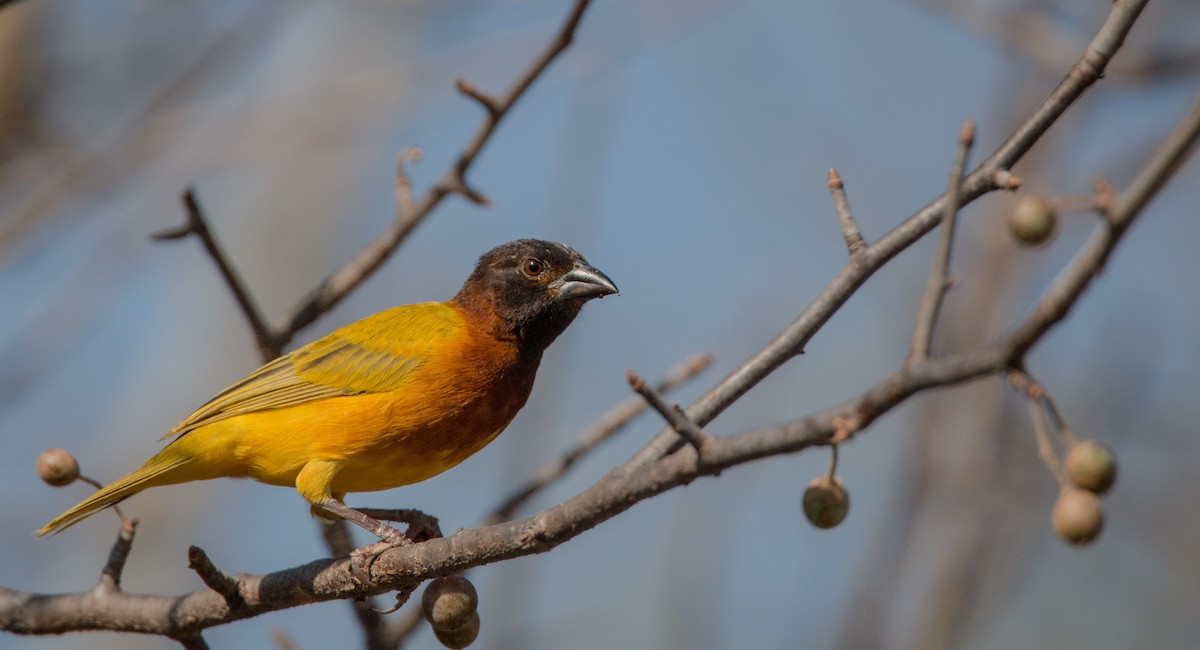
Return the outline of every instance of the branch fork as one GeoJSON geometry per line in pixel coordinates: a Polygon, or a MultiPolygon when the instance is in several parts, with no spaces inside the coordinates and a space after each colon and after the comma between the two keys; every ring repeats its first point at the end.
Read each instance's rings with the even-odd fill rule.
{"type": "Polygon", "coordinates": [[[641,395],[652,408],[660,414],[684,441],[697,451],[697,464],[702,467],[708,465],[706,451],[718,443],[716,437],[703,431],[684,411],[678,404],[673,403],[668,405],[659,392],[639,375],[630,370],[627,374],[627,380],[633,390],[641,395]]]}

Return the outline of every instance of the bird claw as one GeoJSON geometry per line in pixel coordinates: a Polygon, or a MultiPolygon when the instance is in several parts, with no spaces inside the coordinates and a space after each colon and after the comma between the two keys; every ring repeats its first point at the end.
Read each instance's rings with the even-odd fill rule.
{"type": "Polygon", "coordinates": [[[350,561],[349,568],[351,573],[355,580],[364,586],[374,584],[371,574],[372,567],[380,554],[389,549],[406,545],[410,543],[407,539],[401,537],[397,539],[384,540],[359,548],[351,552],[349,556],[350,561]]]}

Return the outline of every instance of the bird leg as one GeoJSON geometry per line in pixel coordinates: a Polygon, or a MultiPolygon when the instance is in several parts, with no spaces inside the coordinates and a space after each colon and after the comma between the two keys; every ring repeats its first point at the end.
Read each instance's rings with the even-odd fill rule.
{"type": "Polygon", "coordinates": [[[319,507],[350,522],[355,524],[366,530],[391,546],[400,546],[410,542],[401,531],[378,520],[331,497],[319,503],[319,507]]]}
{"type": "Polygon", "coordinates": [[[358,510],[348,506],[333,497],[328,497],[319,504],[320,508],[355,524],[379,538],[379,542],[357,549],[350,553],[350,570],[353,577],[361,584],[366,585],[373,584],[371,570],[375,560],[380,553],[388,549],[413,543],[400,531],[358,510]]]}
{"type": "Polygon", "coordinates": [[[354,509],[366,516],[383,521],[399,522],[406,523],[409,527],[405,534],[408,539],[414,542],[421,542],[431,539],[443,537],[438,518],[416,509],[391,509],[357,508],[354,509]]]}

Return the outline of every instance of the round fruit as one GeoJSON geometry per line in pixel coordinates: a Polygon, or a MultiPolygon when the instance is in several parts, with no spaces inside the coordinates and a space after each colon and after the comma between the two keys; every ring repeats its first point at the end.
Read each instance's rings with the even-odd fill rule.
{"type": "Polygon", "coordinates": [[[1099,534],[1103,526],[1103,516],[1099,501],[1096,495],[1086,490],[1070,488],[1062,491],[1053,508],[1052,515],[1052,524],[1059,537],[1071,544],[1079,546],[1090,544],[1099,534]]]}
{"type": "Polygon", "coordinates": [[[57,448],[44,451],[38,457],[36,462],[37,472],[40,478],[49,485],[59,487],[69,485],[79,477],[80,467],[74,456],[64,449],[57,448]]]}
{"type": "Polygon", "coordinates": [[[1057,221],[1057,208],[1052,202],[1042,197],[1034,195],[1030,195],[1021,198],[1014,207],[1009,220],[1009,228],[1013,235],[1022,243],[1032,245],[1040,244],[1048,241],[1056,229],[1057,221]]]}
{"type": "Polygon", "coordinates": [[[1115,454],[1107,447],[1097,442],[1089,440],[1074,445],[1068,453],[1065,463],[1066,471],[1070,479],[1075,485],[1098,495],[1104,494],[1113,484],[1116,478],[1117,466],[1115,454]]]}
{"type": "Polygon", "coordinates": [[[462,575],[443,577],[432,580],[425,590],[422,597],[422,606],[425,617],[435,630],[454,630],[467,624],[476,612],[478,601],[477,593],[472,583],[462,575]]]}
{"type": "Polygon", "coordinates": [[[835,478],[831,481],[828,476],[822,476],[810,482],[803,496],[803,508],[806,518],[815,526],[822,529],[827,529],[835,527],[843,521],[848,513],[849,503],[848,493],[840,479],[835,478]]]}
{"type": "Polygon", "coordinates": [[[435,636],[442,645],[453,650],[460,650],[469,646],[478,636],[480,629],[480,617],[475,611],[465,623],[457,628],[446,630],[434,628],[435,636]]]}

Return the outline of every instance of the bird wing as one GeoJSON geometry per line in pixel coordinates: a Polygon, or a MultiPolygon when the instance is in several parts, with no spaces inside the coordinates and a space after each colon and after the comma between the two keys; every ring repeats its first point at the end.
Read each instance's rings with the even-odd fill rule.
{"type": "Polygon", "coordinates": [[[385,392],[397,389],[408,375],[426,359],[436,347],[448,341],[464,327],[464,320],[456,309],[441,303],[424,303],[389,309],[349,325],[266,364],[220,393],[171,430],[164,438],[183,434],[211,423],[249,413],[284,408],[327,398],[367,393],[385,392]]]}

